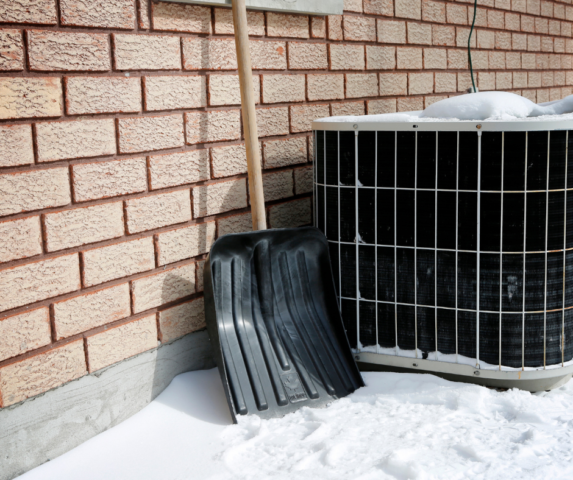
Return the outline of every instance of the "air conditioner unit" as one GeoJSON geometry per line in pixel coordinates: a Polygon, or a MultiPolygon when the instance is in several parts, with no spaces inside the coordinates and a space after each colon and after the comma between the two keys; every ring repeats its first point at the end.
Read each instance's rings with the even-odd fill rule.
{"type": "Polygon", "coordinates": [[[554,388],[570,378],[573,371],[573,162],[573,121],[480,121],[369,122],[366,116],[358,123],[332,120],[314,122],[314,223],[328,239],[336,289],[348,337],[359,362],[469,377],[475,382],[498,387],[517,387],[533,391],[554,388]]]}

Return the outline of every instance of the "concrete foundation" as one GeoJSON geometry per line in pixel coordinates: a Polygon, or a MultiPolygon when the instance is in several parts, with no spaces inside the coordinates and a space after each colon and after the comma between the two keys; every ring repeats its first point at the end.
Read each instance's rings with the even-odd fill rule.
{"type": "Polygon", "coordinates": [[[0,410],[0,480],[9,480],[70,450],[96,435],[122,422],[143,408],[165,389],[176,375],[189,371],[214,367],[210,344],[206,331],[190,334],[180,339],[129,359],[7,408],[0,410]]]}

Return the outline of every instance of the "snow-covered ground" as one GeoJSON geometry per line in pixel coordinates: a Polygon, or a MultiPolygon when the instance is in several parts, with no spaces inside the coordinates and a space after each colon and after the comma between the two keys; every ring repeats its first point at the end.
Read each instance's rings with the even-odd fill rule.
{"type": "Polygon", "coordinates": [[[450,382],[431,375],[384,373],[363,373],[367,386],[323,409],[306,408],[279,419],[262,421],[257,417],[241,417],[239,425],[232,425],[217,370],[180,374],[154,402],[122,424],[94,438],[68,453],[22,476],[19,480],[204,480],[251,479],[310,480],[331,479],[372,480],[376,479],[421,480],[438,479],[573,480],[573,381],[549,393],[533,394],[516,390],[501,392],[474,385],[450,382]]]}

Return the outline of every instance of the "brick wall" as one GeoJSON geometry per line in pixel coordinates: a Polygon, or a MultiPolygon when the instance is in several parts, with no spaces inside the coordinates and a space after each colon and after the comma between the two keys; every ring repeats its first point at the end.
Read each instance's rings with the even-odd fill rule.
{"type": "MultiPolygon", "coordinates": [[[[138,0],[2,0],[0,8],[0,407],[5,407],[204,327],[202,269],[209,247],[217,236],[251,229],[238,81],[230,10],[138,0]]],[[[268,219],[271,228],[310,224],[311,156],[310,121],[329,115],[376,113],[421,109],[442,98],[464,92],[470,85],[465,49],[474,3],[425,0],[346,0],[344,16],[318,17],[250,12],[249,18],[268,219]]],[[[561,1],[519,0],[479,0],[473,58],[480,90],[510,90],[540,103],[572,94],[573,6],[561,1]]]]}

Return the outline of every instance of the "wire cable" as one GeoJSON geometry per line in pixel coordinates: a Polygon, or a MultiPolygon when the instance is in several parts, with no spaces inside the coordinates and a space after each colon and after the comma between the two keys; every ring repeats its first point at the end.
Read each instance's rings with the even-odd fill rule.
{"type": "Polygon", "coordinates": [[[476,93],[477,91],[475,84],[473,70],[471,54],[471,40],[474,27],[475,23],[477,8],[477,0],[474,0],[474,8],[473,19],[469,35],[468,42],[468,56],[470,72],[473,89],[473,93],[476,93]]]}

